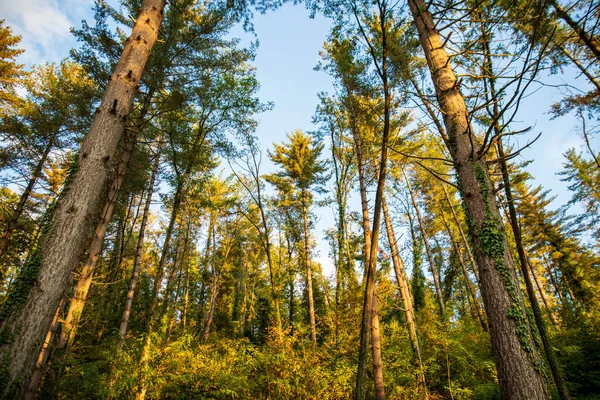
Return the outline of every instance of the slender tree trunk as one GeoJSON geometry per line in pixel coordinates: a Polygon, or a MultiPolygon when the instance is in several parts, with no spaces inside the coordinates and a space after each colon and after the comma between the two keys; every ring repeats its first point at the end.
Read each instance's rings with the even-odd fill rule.
{"type": "Polygon", "coordinates": [[[416,201],[415,195],[412,189],[410,182],[404,169],[402,170],[416,215],[426,251],[431,270],[437,297],[438,303],[442,317],[443,318],[445,314],[445,306],[441,286],[437,269],[425,229],[421,214],[416,201]]]}
{"type": "Polygon", "coordinates": [[[177,187],[175,191],[169,224],[165,233],[165,238],[161,254],[153,287],[153,294],[148,317],[148,324],[140,359],[141,368],[138,389],[135,396],[136,400],[144,400],[147,392],[147,374],[150,352],[151,340],[151,336],[155,329],[158,322],[156,317],[158,305],[160,298],[160,291],[164,275],[167,258],[170,247],[173,232],[181,204],[183,189],[183,183],[187,177],[185,173],[183,178],[179,177],[177,187]]]}
{"type": "Polygon", "coordinates": [[[455,210],[445,186],[446,185],[441,185],[443,189],[448,204],[453,216],[453,218],[458,229],[463,243],[466,249],[473,272],[478,284],[479,282],[479,275],[477,265],[471,247],[462,227],[462,225],[455,210]]]}
{"type": "Polygon", "coordinates": [[[558,320],[557,322],[556,316],[550,307],[550,303],[548,301],[548,296],[546,295],[546,291],[541,283],[538,278],[537,273],[531,262],[531,258],[529,258],[529,254],[525,254],[527,255],[527,264],[529,267],[529,271],[531,271],[531,275],[537,287],[545,307],[547,312],[548,310],[548,315],[553,325],[558,325],[558,320]]]}
{"type": "Polygon", "coordinates": [[[547,383],[542,372],[543,368],[528,321],[523,300],[499,210],[485,161],[480,154],[480,146],[469,123],[470,118],[447,52],[424,0],[409,0],[409,4],[429,68],[449,139],[449,151],[453,159],[458,175],[465,207],[468,212],[469,229],[478,263],[482,294],[488,318],[493,352],[495,357],[499,381],[503,397],[508,400],[526,399],[531,400],[548,400],[547,383]]]}
{"type": "Polygon", "coordinates": [[[553,324],[556,325],[558,324],[556,317],[549,304],[547,297],[546,292],[543,287],[538,278],[537,274],[529,256],[530,255],[526,255],[527,261],[528,266],[532,276],[540,294],[540,295],[548,313],[550,319],[553,324]]]}
{"type": "MultiPolygon", "coordinates": [[[[18,221],[22,214],[26,203],[28,200],[38,179],[42,172],[43,167],[47,159],[50,152],[54,146],[55,139],[58,134],[53,134],[48,141],[40,159],[34,169],[26,187],[21,196],[7,223],[6,227],[0,238],[0,260],[8,248],[10,241],[10,237],[13,231],[18,225],[18,221]]],[[[4,277],[0,274],[0,283],[4,277]]]]}
{"type": "Polygon", "coordinates": [[[154,191],[154,187],[160,161],[160,156],[157,154],[154,164],[146,198],[144,209],[140,226],[132,274],[128,286],[128,290],[126,296],[124,311],[123,312],[119,329],[119,339],[118,350],[120,350],[126,335],[129,321],[136,287],[139,276],[147,223],[148,223],[150,208],[154,191]]]}
{"type": "Polygon", "coordinates": [[[315,315],[313,294],[312,281],[311,259],[310,254],[310,245],[309,230],[308,217],[307,194],[303,190],[302,197],[303,216],[304,234],[304,258],[306,271],[308,300],[309,306],[309,313],[311,337],[311,341],[316,345],[316,330],[315,315]]]}
{"type": "Polygon", "coordinates": [[[460,249],[453,235],[449,225],[443,212],[441,212],[442,220],[444,227],[445,227],[451,243],[456,254],[463,273],[464,278],[468,293],[472,300],[473,309],[484,331],[487,331],[487,327],[484,316],[479,303],[477,296],[475,287],[471,281],[466,266],[465,261],[460,251],[460,249]]]}
{"type": "Polygon", "coordinates": [[[8,375],[3,381],[5,383],[0,396],[4,398],[18,398],[24,395],[35,367],[36,359],[46,334],[50,328],[54,314],[64,293],[71,283],[71,275],[79,257],[107,175],[118,143],[123,133],[126,120],[142,74],[161,25],[165,0],[144,0],[131,34],[127,40],[122,54],[115,68],[79,153],[78,168],[54,210],[50,231],[42,239],[39,262],[33,263],[22,271],[22,287],[15,288],[21,301],[11,304],[10,308],[5,307],[0,327],[1,336],[14,338],[0,345],[0,359],[6,360],[8,375]],[[35,278],[36,285],[30,285],[35,278]]]}
{"type": "Polygon", "coordinates": [[[573,19],[561,5],[557,0],[550,0],[550,4],[554,7],[559,18],[569,25],[574,32],[596,58],[600,61],[600,46],[595,38],[591,35],[573,19]]]}
{"type": "Polygon", "coordinates": [[[78,325],[93,278],[94,272],[98,263],[102,249],[104,238],[108,229],[117,200],[118,194],[124,180],[127,167],[132,155],[136,139],[134,134],[126,134],[125,146],[118,164],[115,177],[108,192],[106,201],[90,244],[89,254],[86,262],[81,269],[80,276],[76,288],[74,297],[70,301],[68,312],[62,327],[58,348],[63,348],[72,343],[74,339],[78,325]]]}
{"type": "MultiPolygon", "coordinates": [[[[366,182],[361,139],[354,120],[353,121],[353,135],[358,169],[361,204],[364,241],[363,253],[364,261],[364,274],[363,283],[365,286],[365,291],[371,291],[372,289],[366,286],[372,282],[366,279],[368,268],[367,269],[371,245],[371,231],[367,195],[366,182]]],[[[367,370],[366,366],[368,355],[368,347],[371,340],[371,330],[370,326],[372,301],[369,303],[364,303],[362,312],[360,342],[359,347],[357,376],[355,396],[356,400],[364,400],[366,397],[366,386],[367,370]]]]}
{"type": "Polygon", "coordinates": [[[35,399],[36,394],[44,376],[46,366],[50,358],[52,351],[52,345],[57,331],[60,326],[60,318],[64,308],[65,301],[63,299],[56,311],[51,327],[46,336],[36,363],[36,367],[26,393],[23,399],[30,400],[35,399]]]}
{"type": "Polygon", "coordinates": [[[382,205],[385,225],[391,252],[394,271],[395,271],[396,279],[403,305],[408,331],[409,337],[414,354],[418,370],[417,374],[419,385],[423,391],[426,399],[428,398],[428,392],[417,333],[415,313],[412,301],[408,279],[406,275],[404,265],[397,246],[397,242],[387,205],[385,198],[382,205]]]}

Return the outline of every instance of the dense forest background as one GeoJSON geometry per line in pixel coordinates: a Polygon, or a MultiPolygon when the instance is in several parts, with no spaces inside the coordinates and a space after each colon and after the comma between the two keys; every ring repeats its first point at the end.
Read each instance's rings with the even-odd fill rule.
{"type": "Polygon", "coordinates": [[[252,37],[254,13],[275,13],[281,2],[122,0],[117,6],[98,0],[93,4],[93,18],[71,29],[79,44],[62,62],[23,66],[20,38],[4,20],[0,25],[0,398],[74,398],[457,399],[600,399],[600,155],[598,151],[600,84],[600,4],[587,0],[398,1],[312,0],[302,4],[314,15],[327,18],[331,27],[315,69],[333,82],[317,94],[312,127],[290,126],[282,142],[258,134],[261,115],[277,106],[259,96],[260,85],[254,65],[258,41],[236,39],[236,32],[252,37]],[[525,153],[539,160],[561,159],[560,179],[568,186],[568,201],[558,207],[551,192],[533,180],[525,153]],[[549,137],[584,143],[560,155],[534,151],[548,136],[534,126],[541,116],[574,122],[569,130],[549,137]],[[540,90],[559,99],[548,108],[523,105],[540,90]]]}

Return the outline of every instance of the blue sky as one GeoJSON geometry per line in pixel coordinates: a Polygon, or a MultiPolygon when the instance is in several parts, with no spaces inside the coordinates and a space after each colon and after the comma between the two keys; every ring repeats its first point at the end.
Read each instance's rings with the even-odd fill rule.
{"type": "MultiPolygon", "coordinates": [[[[261,84],[260,96],[262,100],[275,102],[274,109],[261,115],[257,134],[264,150],[264,173],[272,168],[266,158],[266,149],[271,148],[272,143],[285,140],[285,133],[297,129],[310,130],[314,128],[311,119],[318,101],[317,96],[318,91],[331,91],[331,80],[325,73],[312,70],[319,60],[318,54],[329,30],[329,21],[321,17],[309,19],[307,11],[302,7],[289,4],[275,11],[271,11],[264,15],[257,15],[254,21],[255,30],[260,43],[255,64],[257,68],[257,76],[261,84]]],[[[22,39],[21,45],[26,51],[20,60],[28,65],[60,60],[68,55],[69,49],[77,45],[68,31],[71,26],[79,26],[82,19],[92,20],[91,9],[93,2],[89,0],[0,0],[0,14],[22,39]]],[[[543,132],[541,139],[529,149],[523,152],[521,159],[535,159],[528,169],[538,182],[558,196],[553,206],[557,207],[569,200],[570,196],[565,185],[556,174],[562,169],[563,153],[570,147],[582,148],[583,142],[576,132],[577,123],[573,117],[564,117],[551,121],[548,114],[549,105],[563,97],[556,89],[548,87],[539,90],[524,101],[518,119],[525,125],[534,125],[531,135],[517,139],[519,143],[523,144],[538,133],[543,132]]],[[[333,225],[333,214],[330,209],[315,209],[318,218],[317,235],[321,237],[324,230],[333,225]]],[[[569,73],[567,76],[554,76],[551,81],[558,83],[568,80],[571,85],[583,88],[587,85],[583,78],[569,73]]],[[[319,258],[329,275],[331,268],[327,257],[328,249],[324,241],[319,240],[319,258]]],[[[243,35],[240,28],[233,31],[243,35]]]]}

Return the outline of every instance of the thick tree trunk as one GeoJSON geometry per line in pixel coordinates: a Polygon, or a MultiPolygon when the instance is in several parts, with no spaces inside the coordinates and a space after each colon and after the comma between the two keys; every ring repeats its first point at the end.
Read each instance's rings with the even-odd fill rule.
{"type": "Polygon", "coordinates": [[[74,297],[71,299],[67,315],[63,323],[58,347],[63,348],[73,342],[81,315],[83,311],[87,297],[93,278],[94,273],[100,257],[105,236],[110,223],[117,200],[118,194],[124,180],[127,167],[132,155],[136,140],[135,135],[131,134],[126,134],[125,146],[121,154],[120,162],[117,168],[115,177],[108,191],[107,198],[90,244],[89,254],[86,262],[83,266],[81,270],[79,279],[77,283],[74,297]]]}
{"type": "Polygon", "coordinates": [[[50,328],[54,314],[64,293],[71,283],[71,274],[80,256],[90,223],[97,211],[96,207],[118,143],[123,133],[126,119],[130,112],[133,99],[137,91],[140,79],[161,25],[165,0],[144,0],[131,34],[125,44],[124,50],[115,68],[79,153],[78,167],[62,198],[58,201],[48,233],[42,239],[39,260],[23,270],[22,286],[35,282],[32,287],[19,287],[14,289],[21,300],[4,308],[0,329],[3,337],[12,337],[11,341],[0,344],[0,358],[8,363],[1,393],[1,398],[18,398],[23,396],[30,381],[44,337],[50,328]]]}
{"type": "MultiPolygon", "coordinates": [[[[36,183],[42,172],[45,163],[51,150],[54,146],[54,142],[57,134],[53,134],[50,138],[39,161],[34,169],[26,187],[21,196],[7,223],[6,227],[0,238],[0,260],[8,248],[10,241],[10,237],[13,231],[18,225],[18,221],[22,214],[26,204],[36,183]]],[[[2,274],[0,274],[0,283],[3,279],[2,274]]]]}
{"type": "Polygon", "coordinates": [[[543,364],[536,349],[511,255],[487,166],[480,154],[480,146],[469,123],[469,115],[447,53],[424,0],[409,0],[409,4],[430,71],[449,139],[449,150],[458,173],[463,199],[468,215],[469,229],[478,263],[482,294],[488,318],[493,352],[495,357],[499,381],[503,397],[508,400],[524,399],[535,400],[548,399],[547,383],[543,375],[543,364]]]}
{"type": "Polygon", "coordinates": [[[442,317],[443,318],[445,314],[445,305],[438,273],[437,268],[435,264],[434,259],[422,219],[420,211],[417,204],[415,195],[412,189],[410,182],[406,173],[403,168],[402,172],[404,176],[411,199],[418,221],[421,234],[423,240],[431,270],[437,297],[438,303],[442,317]]]}
{"type": "Polygon", "coordinates": [[[307,195],[303,191],[302,196],[303,217],[304,233],[304,257],[306,272],[309,313],[311,340],[315,346],[316,344],[316,328],[314,304],[312,281],[312,275],[310,251],[310,244],[309,231],[308,216],[307,195]]]}
{"type": "Polygon", "coordinates": [[[119,329],[119,339],[118,349],[120,349],[127,333],[128,325],[136,287],[139,276],[147,223],[148,223],[150,208],[154,191],[154,187],[160,161],[160,157],[158,154],[155,160],[149,185],[140,226],[132,274],[128,286],[128,290],[126,296],[124,311],[123,312],[119,329]]]}
{"type": "Polygon", "coordinates": [[[406,275],[404,265],[398,249],[396,238],[385,198],[382,203],[385,224],[392,257],[393,266],[395,273],[396,279],[403,305],[404,312],[407,324],[409,337],[414,354],[418,370],[417,374],[419,385],[424,393],[424,397],[428,399],[428,392],[417,333],[415,313],[412,301],[408,279],[406,275]]]}

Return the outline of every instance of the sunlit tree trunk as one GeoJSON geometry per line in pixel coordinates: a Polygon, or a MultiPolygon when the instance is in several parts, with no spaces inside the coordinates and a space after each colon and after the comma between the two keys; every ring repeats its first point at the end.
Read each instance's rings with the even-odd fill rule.
{"type": "Polygon", "coordinates": [[[315,346],[316,344],[316,328],[312,280],[312,274],[310,250],[310,240],[309,233],[308,214],[307,195],[303,190],[302,195],[302,203],[304,242],[304,258],[306,273],[309,314],[311,336],[311,340],[315,346]]]}
{"type": "Polygon", "coordinates": [[[446,188],[442,183],[443,190],[450,209],[452,213],[454,221],[458,229],[464,246],[467,252],[472,269],[473,274],[474,273],[477,283],[479,283],[479,275],[477,265],[471,247],[462,227],[462,225],[455,210],[446,188]]]}
{"type": "Polygon", "coordinates": [[[465,262],[459,247],[454,237],[449,225],[443,212],[441,213],[443,225],[446,229],[449,238],[459,262],[463,275],[469,296],[471,297],[473,306],[473,310],[479,321],[484,331],[487,331],[487,327],[483,313],[480,306],[479,300],[477,297],[476,290],[468,274],[465,262]]]}
{"type": "MultiPolygon", "coordinates": [[[[363,282],[365,286],[365,291],[371,291],[372,289],[366,286],[372,282],[366,279],[368,269],[367,268],[371,243],[371,233],[365,173],[362,143],[361,140],[354,114],[354,110],[351,110],[352,131],[357,162],[361,203],[362,219],[364,240],[363,253],[364,260],[363,264],[365,268],[363,282]]],[[[368,347],[371,340],[371,333],[370,324],[372,303],[364,303],[362,312],[360,342],[359,347],[357,376],[355,398],[358,400],[364,400],[366,397],[366,386],[367,370],[366,366],[368,355],[368,347]]]]}
{"type": "Polygon", "coordinates": [[[23,399],[34,399],[42,381],[48,361],[52,352],[52,344],[54,341],[55,336],[60,326],[60,318],[63,311],[65,301],[63,299],[56,311],[51,327],[46,336],[36,363],[36,368],[32,376],[32,378],[26,393],[23,399]]]}
{"type": "Polygon", "coordinates": [[[424,397],[428,399],[428,393],[422,360],[420,347],[418,339],[414,309],[411,297],[409,284],[402,259],[400,256],[396,238],[385,198],[382,203],[385,224],[392,257],[393,266],[395,273],[396,279],[403,305],[411,346],[415,355],[415,359],[418,369],[417,373],[419,385],[422,389],[424,393],[424,397]]]}

